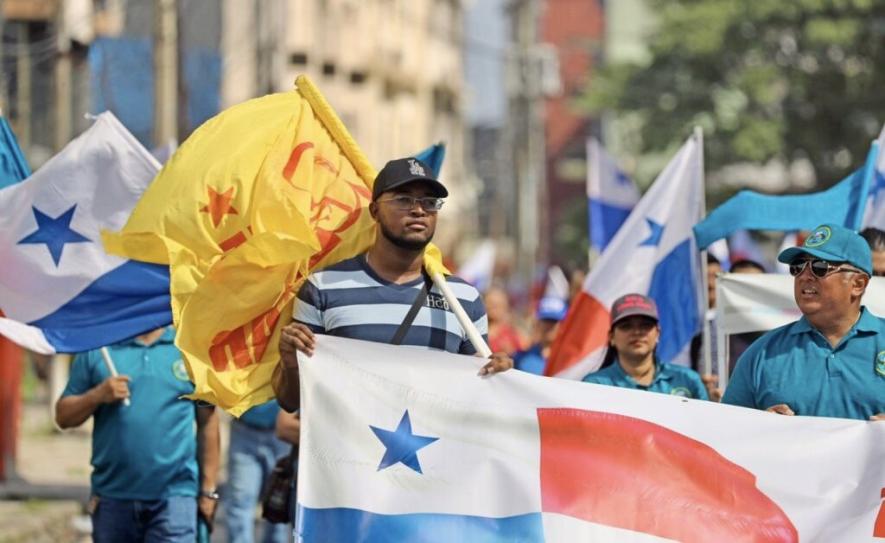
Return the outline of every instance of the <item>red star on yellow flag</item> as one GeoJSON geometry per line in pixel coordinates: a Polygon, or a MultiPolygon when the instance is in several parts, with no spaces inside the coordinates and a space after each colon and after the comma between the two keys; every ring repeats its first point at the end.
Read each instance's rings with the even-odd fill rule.
{"type": "Polygon", "coordinates": [[[220,193],[210,186],[208,187],[209,197],[209,203],[201,208],[200,211],[209,213],[211,215],[213,226],[218,227],[224,215],[229,214],[238,214],[237,210],[231,205],[234,190],[233,186],[223,193],[220,193]]]}

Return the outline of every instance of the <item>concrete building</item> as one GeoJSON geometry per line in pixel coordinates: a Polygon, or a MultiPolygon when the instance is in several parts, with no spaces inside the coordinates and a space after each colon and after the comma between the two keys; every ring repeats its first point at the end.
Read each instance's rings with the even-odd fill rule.
{"type": "Polygon", "coordinates": [[[298,74],[307,74],[318,86],[373,164],[379,168],[390,158],[415,153],[438,141],[445,141],[447,150],[441,178],[452,190],[441,218],[437,242],[446,253],[460,236],[475,234],[477,222],[475,205],[478,187],[469,180],[465,162],[465,134],[463,86],[463,8],[461,0],[317,0],[278,2],[267,0],[227,0],[224,4],[222,41],[224,53],[222,102],[227,106],[257,95],[291,89],[298,74]]]}

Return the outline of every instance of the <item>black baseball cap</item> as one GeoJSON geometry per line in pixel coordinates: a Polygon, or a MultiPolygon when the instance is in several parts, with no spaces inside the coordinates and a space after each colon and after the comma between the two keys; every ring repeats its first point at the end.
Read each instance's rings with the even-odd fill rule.
{"type": "Polygon", "coordinates": [[[432,169],[425,162],[413,157],[407,157],[389,161],[376,176],[373,187],[372,200],[376,200],[383,193],[415,181],[425,181],[430,185],[437,197],[448,197],[448,191],[433,175],[432,169]]]}

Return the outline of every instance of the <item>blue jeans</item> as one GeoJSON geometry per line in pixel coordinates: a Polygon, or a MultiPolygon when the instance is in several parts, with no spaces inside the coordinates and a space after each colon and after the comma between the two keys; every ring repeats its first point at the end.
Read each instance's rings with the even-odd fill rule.
{"type": "Polygon", "coordinates": [[[195,497],[174,497],[158,500],[122,500],[100,497],[92,515],[93,535],[93,543],[142,542],[146,543],[161,542],[182,542],[193,543],[196,539],[197,509],[197,501],[195,497]]]}
{"type": "MultiPolygon", "coordinates": [[[[222,495],[222,505],[224,509],[224,520],[228,533],[229,541],[239,543],[250,543],[254,542],[255,518],[255,511],[265,484],[278,459],[288,454],[291,446],[275,437],[273,429],[264,430],[251,427],[234,419],[231,424],[228,464],[228,479],[222,495]]],[[[290,528],[285,524],[273,524],[262,520],[263,542],[268,543],[285,543],[289,541],[290,528]]]]}

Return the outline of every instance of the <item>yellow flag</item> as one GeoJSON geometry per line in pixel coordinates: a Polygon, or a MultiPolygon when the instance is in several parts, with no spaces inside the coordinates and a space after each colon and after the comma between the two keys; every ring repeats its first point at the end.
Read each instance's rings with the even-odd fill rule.
{"type": "MultiPolygon", "coordinates": [[[[332,110],[308,78],[298,77],[295,91],[265,96],[230,108],[201,126],[186,141],[153,181],[120,233],[102,233],[107,252],[132,259],[170,265],[172,313],[178,331],[176,339],[196,388],[192,397],[214,403],[236,416],[274,397],[269,378],[279,358],[278,344],[280,329],[291,320],[292,306],[298,286],[312,269],[328,265],[366,251],[374,239],[375,225],[368,211],[375,171],[332,110]]],[[[431,245],[424,258],[429,268],[441,269],[441,254],[431,245]]]]}

